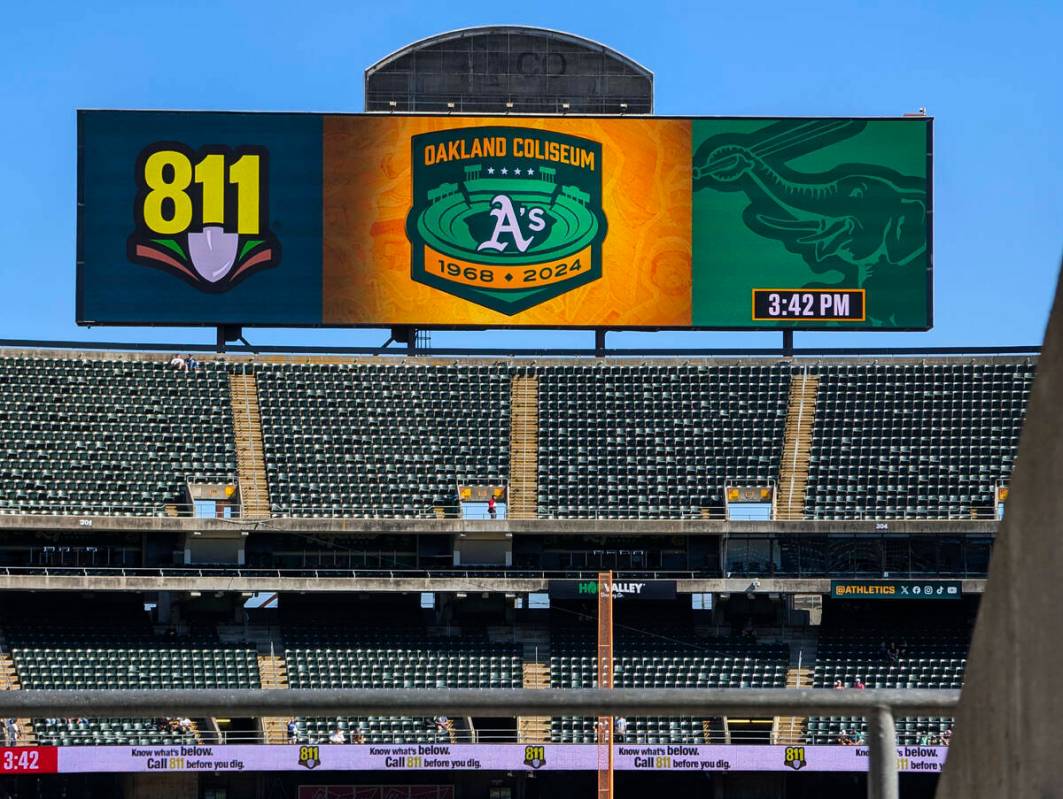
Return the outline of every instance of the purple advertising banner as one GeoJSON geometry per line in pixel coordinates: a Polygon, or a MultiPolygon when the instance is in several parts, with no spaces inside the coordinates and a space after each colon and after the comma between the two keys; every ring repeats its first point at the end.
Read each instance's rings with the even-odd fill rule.
{"type": "MultiPolygon", "coordinates": [[[[458,744],[385,744],[377,745],[244,745],[59,747],[58,768],[59,773],[92,772],[305,771],[448,771],[597,770],[597,746],[590,744],[458,744]]],[[[868,770],[868,748],[863,746],[633,745],[615,745],[615,770],[780,772],[797,771],[859,772],[868,770]]],[[[928,746],[898,746],[898,769],[903,772],[939,772],[944,763],[948,747],[928,746]]]]}

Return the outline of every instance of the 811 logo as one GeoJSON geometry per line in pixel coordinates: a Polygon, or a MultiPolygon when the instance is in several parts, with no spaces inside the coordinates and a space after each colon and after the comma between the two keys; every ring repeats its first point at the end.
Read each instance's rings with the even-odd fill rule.
{"type": "Polygon", "coordinates": [[[413,204],[405,226],[411,245],[411,279],[511,316],[602,277],[601,246],[608,229],[602,207],[602,150],[600,142],[550,131],[512,127],[483,126],[448,130],[412,136],[413,204]]]}
{"type": "Polygon", "coordinates": [[[799,770],[807,765],[806,752],[803,746],[797,747],[786,747],[784,754],[784,765],[795,770],[799,770]]]}
{"type": "Polygon", "coordinates": [[[546,753],[545,746],[541,745],[530,745],[525,747],[524,754],[524,764],[534,769],[538,769],[542,767],[546,764],[546,753]]]}
{"type": "Polygon", "coordinates": [[[300,746],[299,751],[298,764],[308,769],[313,769],[321,765],[321,761],[320,750],[318,746],[300,746]]]}
{"type": "Polygon", "coordinates": [[[141,152],[135,170],[138,192],[134,207],[134,231],[127,241],[127,256],[133,262],[166,270],[205,292],[225,291],[254,272],[280,263],[280,244],[269,229],[267,196],[268,174],[268,153],[264,147],[245,146],[236,148],[209,146],[196,151],[178,142],[155,143],[141,152]]]}

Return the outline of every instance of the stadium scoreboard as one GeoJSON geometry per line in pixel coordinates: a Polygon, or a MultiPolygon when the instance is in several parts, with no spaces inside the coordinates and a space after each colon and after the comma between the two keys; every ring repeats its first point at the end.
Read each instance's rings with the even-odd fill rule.
{"type": "Polygon", "coordinates": [[[572,117],[84,111],[78,115],[78,323],[87,325],[410,326],[429,328],[792,329],[926,330],[932,325],[931,118],[770,118],[572,117]]]}

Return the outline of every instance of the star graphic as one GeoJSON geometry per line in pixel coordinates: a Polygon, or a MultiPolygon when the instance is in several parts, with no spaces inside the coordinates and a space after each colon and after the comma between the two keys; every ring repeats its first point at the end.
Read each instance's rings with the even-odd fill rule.
{"type": "Polygon", "coordinates": [[[502,175],[507,175],[508,173],[508,169],[504,167],[500,170],[500,171],[502,175]]]}
{"type": "Polygon", "coordinates": [[[492,175],[494,174],[495,170],[493,167],[488,167],[487,172],[487,174],[492,175]]]}
{"type": "Polygon", "coordinates": [[[526,170],[527,175],[529,175],[529,176],[534,174],[534,169],[530,167],[526,170]]]}
{"type": "Polygon", "coordinates": [[[521,170],[520,168],[516,168],[514,171],[514,172],[516,175],[520,175],[521,174],[521,170]]]}

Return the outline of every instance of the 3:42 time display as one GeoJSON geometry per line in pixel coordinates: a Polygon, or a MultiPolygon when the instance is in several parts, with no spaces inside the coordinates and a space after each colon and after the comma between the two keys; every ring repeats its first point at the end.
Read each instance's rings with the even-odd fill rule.
{"type": "Polygon", "coordinates": [[[866,317],[865,289],[807,289],[753,289],[752,317],[753,321],[775,321],[784,320],[807,321],[864,321],[866,317]]]}

